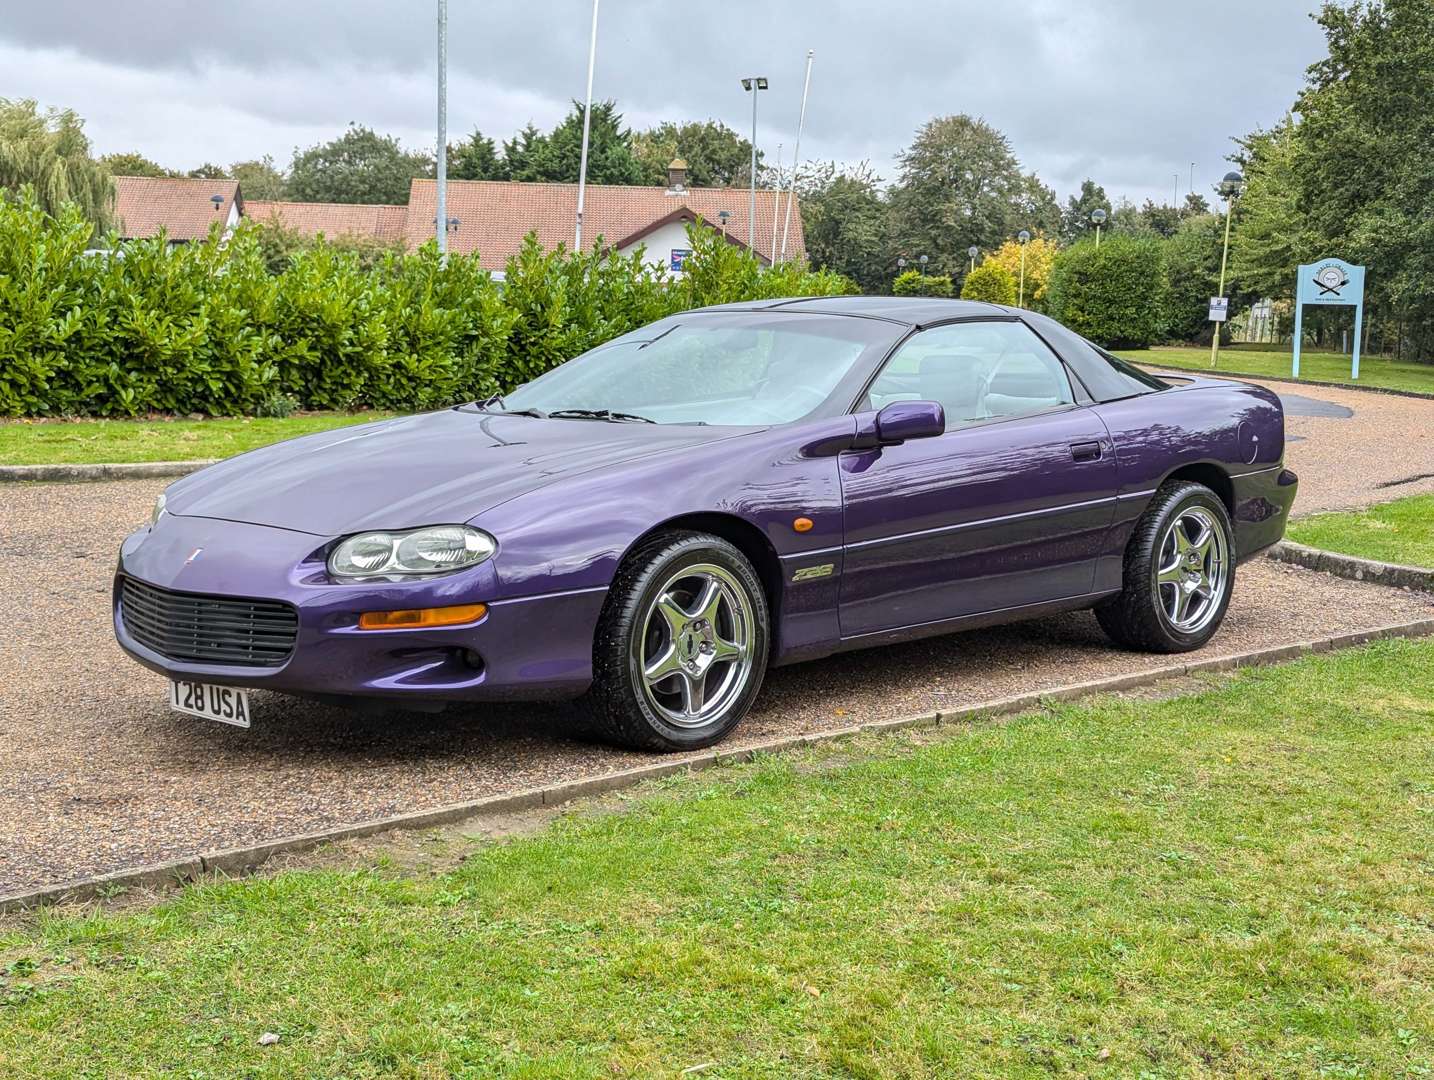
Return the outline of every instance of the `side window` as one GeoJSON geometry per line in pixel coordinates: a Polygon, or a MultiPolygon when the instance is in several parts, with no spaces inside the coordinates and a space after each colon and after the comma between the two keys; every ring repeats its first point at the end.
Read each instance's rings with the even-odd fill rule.
{"type": "Polygon", "coordinates": [[[869,395],[872,409],[900,400],[935,400],[945,409],[948,429],[966,423],[1026,415],[1075,403],[1069,381],[1061,362],[1026,326],[1017,322],[969,322],[936,327],[911,337],[874,380],[869,395]]]}

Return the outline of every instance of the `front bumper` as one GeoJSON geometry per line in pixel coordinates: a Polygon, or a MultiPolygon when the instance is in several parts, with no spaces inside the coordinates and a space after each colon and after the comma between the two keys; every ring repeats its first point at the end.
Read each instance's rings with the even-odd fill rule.
{"type": "Polygon", "coordinates": [[[303,695],[371,698],[415,702],[563,699],[580,695],[590,685],[593,635],[607,593],[604,588],[503,598],[492,560],[471,569],[433,579],[391,583],[339,584],[329,580],[324,564],[325,541],[310,534],[229,521],[164,515],[155,527],[140,529],[123,541],[111,604],[119,646],[143,665],[168,676],[303,695]],[[280,600],[293,605],[299,614],[295,648],[284,663],[267,667],[176,661],[145,647],[128,632],[119,598],[121,581],[127,575],[164,589],[209,595],[280,600]],[[358,630],[358,618],[363,612],[480,603],[489,607],[481,621],[464,626],[408,630],[358,630]]]}

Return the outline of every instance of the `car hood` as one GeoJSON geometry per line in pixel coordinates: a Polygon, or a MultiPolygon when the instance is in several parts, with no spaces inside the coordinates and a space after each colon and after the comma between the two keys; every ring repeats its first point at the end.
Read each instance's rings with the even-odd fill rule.
{"type": "Polygon", "coordinates": [[[167,491],[167,513],[231,520],[299,531],[327,537],[380,528],[394,529],[467,521],[512,498],[570,476],[741,435],[757,430],[577,420],[553,420],[456,409],[351,427],[290,440],[234,457],[177,481],[167,491]]]}

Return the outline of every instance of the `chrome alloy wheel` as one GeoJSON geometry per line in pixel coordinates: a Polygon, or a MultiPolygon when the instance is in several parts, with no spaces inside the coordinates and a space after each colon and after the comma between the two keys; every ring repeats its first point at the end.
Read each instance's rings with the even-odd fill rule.
{"type": "Polygon", "coordinates": [[[684,728],[699,728],[716,721],[747,686],[753,669],[754,614],[751,599],[736,578],[721,566],[705,563],[681,569],[662,586],[644,617],[639,662],[646,699],[668,724],[684,728]]]}
{"type": "Polygon", "coordinates": [[[1213,619],[1219,610],[1229,578],[1229,553],[1226,537],[1215,515],[1203,506],[1192,506],[1180,512],[1168,527],[1159,547],[1156,576],[1159,601],[1166,619],[1175,630],[1188,634],[1198,633],[1213,619]]]}

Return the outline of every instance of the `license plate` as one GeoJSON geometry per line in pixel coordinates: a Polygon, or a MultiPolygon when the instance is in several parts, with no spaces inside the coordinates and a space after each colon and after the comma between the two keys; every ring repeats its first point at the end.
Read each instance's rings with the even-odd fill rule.
{"type": "Polygon", "coordinates": [[[176,711],[244,728],[250,728],[250,709],[248,692],[242,689],[180,680],[170,680],[170,705],[176,711]]]}

